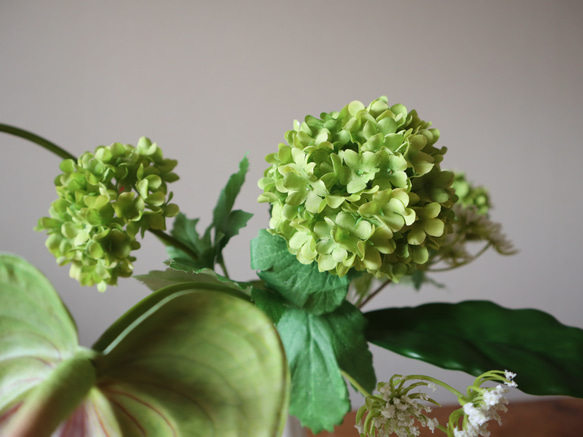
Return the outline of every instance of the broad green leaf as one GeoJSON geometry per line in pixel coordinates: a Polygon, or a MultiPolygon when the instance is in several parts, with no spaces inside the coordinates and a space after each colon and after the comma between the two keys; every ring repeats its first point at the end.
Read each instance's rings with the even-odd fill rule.
{"type": "Polygon", "coordinates": [[[341,374],[341,370],[346,372],[368,391],[372,391],[376,381],[372,361],[372,357],[363,333],[365,322],[360,311],[347,302],[331,313],[318,315],[291,306],[275,293],[265,290],[254,289],[252,295],[258,307],[265,311],[274,319],[286,351],[291,373],[291,390],[290,413],[298,417],[302,423],[316,433],[324,429],[332,430],[334,426],[341,423],[345,415],[351,409],[347,388],[341,374]]]}
{"type": "Polygon", "coordinates": [[[78,347],[74,324],[55,291],[41,274],[22,259],[3,254],[0,258],[0,409],[0,434],[7,437],[29,435],[37,437],[156,436],[174,435],[193,436],[223,435],[236,437],[280,435],[285,419],[289,388],[286,359],[280,339],[270,319],[233,285],[226,284],[215,277],[214,282],[196,282],[172,284],[149,296],[130,310],[103,335],[93,351],[78,347]]]}
{"type": "Polygon", "coordinates": [[[98,378],[98,387],[107,397],[115,413],[124,436],[142,435],[141,429],[146,423],[151,436],[166,435],[203,436],[214,435],[253,436],[276,436],[280,430],[287,397],[285,357],[278,337],[268,317],[248,302],[230,295],[213,291],[200,290],[175,293],[154,305],[124,331],[95,361],[98,378]]]}
{"type": "Polygon", "coordinates": [[[373,343],[402,355],[428,362],[447,369],[461,370],[476,376],[486,371],[494,369],[506,369],[517,373],[518,388],[527,393],[539,395],[563,395],[583,397],[583,380],[580,375],[583,364],[583,329],[563,325],[550,315],[541,311],[532,309],[507,309],[488,301],[467,301],[456,304],[438,303],[422,305],[418,307],[392,308],[369,312],[364,315],[369,323],[366,332],[367,339],[373,343]]]}
{"type": "Polygon", "coordinates": [[[10,254],[0,254],[0,420],[14,405],[19,403],[27,393],[51,374],[53,368],[74,355],[78,346],[76,327],[66,308],[50,283],[38,270],[21,258],[10,254]]]}
{"type": "Polygon", "coordinates": [[[341,305],[348,292],[349,278],[345,276],[341,277],[325,272],[319,272],[316,262],[309,265],[301,264],[294,255],[289,252],[285,240],[281,237],[271,234],[265,230],[260,230],[258,236],[251,241],[251,265],[253,269],[259,270],[258,275],[270,288],[276,291],[287,300],[298,307],[303,308],[315,314],[322,314],[333,311],[341,305]]]}

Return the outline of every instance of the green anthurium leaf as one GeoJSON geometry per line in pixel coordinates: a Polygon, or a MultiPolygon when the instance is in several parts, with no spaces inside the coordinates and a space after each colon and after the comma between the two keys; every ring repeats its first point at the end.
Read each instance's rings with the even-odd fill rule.
{"type": "Polygon", "coordinates": [[[4,415],[34,387],[50,375],[53,368],[76,353],[78,344],[76,327],[69,313],[51,284],[38,270],[21,258],[10,254],[0,254],[0,418],[4,415]]]}
{"type": "Polygon", "coordinates": [[[375,344],[405,356],[422,360],[447,369],[461,370],[476,376],[491,369],[506,369],[517,373],[518,388],[527,393],[539,395],[563,395],[583,397],[583,380],[580,375],[583,364],[583,329],[563,325],[547,313],[532,309],[507,309],[488,301],[467,301],[455,304],[439,303],[428,304],[417,307],[395,308],[374,311],[364,314],[369,324],[366,333],[367,339],[375,344]]]}
{"type": "Polygon", "coordinates": [[[153,436],[164,435],[204,436],[212,435],[255,436],[277,436],[282,426],[282,414],[287,402],[287,370],[284,353],[278,335],[268,317],[250,303],[226,293],[202,289],[175,293],[158,302],[126,328],[95,361],[98,378],[98,386],[107,396],[114,409],[124,436],[144,435],[142,429],[145,423],[153,436]]]}
{"type": "Polygon", "coordinates": [[[294,255],[289,252],[286,242],[282,237],[270,234],[267,230],[260,230],[258,236],[251,241],[251,265],[253,269],[259,270],[258,275],[266,284],[296,306],[303,308],[315,314],[322,314],[333,311],[341,305],[348,292],[349,278],[345,276],[341,277],[325,272],[319,272],[317,264],[313,263],[309,265],[301,264],[294,255]]]}
{"type": "Polygon", "coordinates": [[[274,437],[281,434],[287,410],[289,384],[284,350],[273,323],[263,312],[247,301],[245,295],[215,278],[215,282],[194,282],[173,284],[149,296],[125,314],[100,340],[94,351],[77,346],[75,327],[66,309],[46,279],[25,261],[13,256],[1,255],[0,263],[0,434],[7,437],[38,437],[177,436],[226,435],[236,437],[259,436],[274,437]]]}
{"type": "Polygon", "coordinates": [[[291,390],[290,413],[298,417],[303,425],[309,427],[315,434],[324,429],[332,430],[334,426],[341,423],[345,415],[350,409],[350,402],[346,385],[342,377],[341,370],[348,374],[368,391],[372,391],[376,381],[371,356],[364,334],[365,321],[360,311],[346,301],[332,313],[317,315],[288,304],[277,294],[268,290],[253,289],[252,297],[258,307],[262,309],[274,320],[285,348],[291,372],[291,390]]]}

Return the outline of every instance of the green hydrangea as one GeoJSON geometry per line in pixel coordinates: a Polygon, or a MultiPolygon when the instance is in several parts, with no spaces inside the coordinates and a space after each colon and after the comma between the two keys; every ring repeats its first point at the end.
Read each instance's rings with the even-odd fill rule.
{"type": "Polygon", "coordinates": [[[258,201],[271,203],[270,231],[287,240],[289,250],[305,265],[316,261],[320,270],[343,276],[351,269],[397,280],[428,260],[430,249],[436,250],[447,233],[453,219],[451,208],[456,199],[452,185],[454,177],[453,172],[443,171],[439,167],[447,148],[435,148],[440,133],[401,104],[389,105],[386,97],[380,97],[366,107],[359,101],[351,102],[339,112],[322,113],[320,118],[308,116],[285,135],[286,143],[280,143],[278,152],[268,155],[265,160],[271,164],[258,184],[264,191],[258,201]]]}
{"type": "Polygon", "coordinates": [[[465,207],[475,206],[476,212],[480,214],[487,214],[492,206],[491,203],[489,194],[486,188],[481,186],[475,186],[469,183],[466,178],[465,173],[455,173],[453,187],[458,198],[457,203],[465,207]]]}
{"type": "Polygon", "coordinates": [[[135,258],[129,254],[141,246],[135,239],[139,232],[142,237],[147,229],[165,230],[165,218],[177,215],[179,211],[177,205],[169,203],[173,194],[168,195],[167,184],[179,178],[173,171],[178,161],[163,158],[161,149],[147,138],[141,138],[136,147],[116,142],[110,146],[99,146],[94,153],[86,152],[76,161],[68,159],[61,162],[60,167],[62,173],[54,180],[59,198],[53,202],[49,211],[50,217],[41,218],[36,229],[47,231],[46,246],[61,265],[70,264],[70,276],[76,279],[83,285],[91,286],[97,284],[99,290],[104,291],[107,285],[116,285],[118,277],[131,277],[135,258]]]}

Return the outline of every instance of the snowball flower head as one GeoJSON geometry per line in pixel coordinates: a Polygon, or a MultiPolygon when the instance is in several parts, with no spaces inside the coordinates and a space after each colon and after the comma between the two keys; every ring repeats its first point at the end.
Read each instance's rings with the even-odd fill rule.
{"type": "Polygon", "coordinates": [[[457,198],[452,187],[454,173],[441,170],[440,164],[447,149],[434,147],[440,133],[401,104],[389,105],[386,97],[380,97],[366,106],[357,100],[348,104],[340,112],[322,113],[319,118],[308,116],[285,135],[286,143],[280,143],[278,152],[267,155],[266,160],[270,165],[258,185],[264,191],[258,201],[271,203],[270,231],[286,239],[290,251],[304,264],[317,262],[319,270],[343,276],[352,268],[395,280],[414,271],[416,267],[427,262],[430,250],[437,250],[451,226],[454,215],[450,210],[457,198]]]}
{"type": "Polygon", "coordinates": [[[138,233],[144,234],[147,229],[165,230],[165,218],[177,215],[179,211],[177,205],[169,203],[171,196],[167,190],[167,184],[179,178],[173,171],[178,161],[163,158],[161,149],[147,138],[141,138],[136,146],[117,143],[107,146],[99,146],[94,153],[86,152],[76,161],[69,159],[60,162],[61,173],[55,180],[56,190],[59,198],[53,202],[49,211],[50,217],[40,218],[36,230],[46,230],[48,237],[45,244],[61,265],[70,264],[70,276],[76,279],[83,285],[97,285],[100,291],[104,291],[107,285],[116,285],[118,277],[126,277],[132,275],[134,258],[129,253],[141,246],[135,238],[138,233]]]}

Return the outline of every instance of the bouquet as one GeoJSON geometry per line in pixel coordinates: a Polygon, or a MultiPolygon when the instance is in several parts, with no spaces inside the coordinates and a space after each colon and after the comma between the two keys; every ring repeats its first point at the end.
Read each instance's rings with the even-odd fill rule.
{"type": "Polygon", "coordinates": [[[421,426],[451,437],[489,436],[488,422],[501,420],[510,386],[532,394],[583,397],[583,381],[578,375],[583,362],[583,330],[562,324],[550,315],[534,309],[509,310],[489,301],[466,301],[455,304],[430,303],[413,308],[388,308],[364,313],[362,307],[389,286],[435,284],[434,273],[463,267],[489,249],[508,256],[516,251],[490,216],[491,202],[487,189],[471,184],[464,174],[442,168],[447,149],[437,146],[439,131],[401,104],[392,104],[383,96],[367,105],[355,100],[337,112],[324,113],[296,122],[276,151],[266,157],[267,167],[259,182],[259,200],[269,207],[269,222],[250,243],[251,261],[257,279],[231,278],[222,251],[249,221],[251,214],[233,207],[247,173],[248,161],[245,156],[221,192],[209,225],[200,232],[198,219],[184,216],[168,187],[178,179],[175,160],[166,158],[158,145],[144,137],[134,145],[114,143],[76,157],[46,139],[14,126],[0,125],[0,130],[29,140],[63,158],[55,182],[57,198],[35,228],[47,234],[46,247],[78,282],[108,293],[120,278],[132,277],[141,238],[151,232],[166,245],[166,268],[135,277],[153,292],[128,310],[89,349],[78,345],[75,321],[46,277],[16,254],[0,254],[0,434],[8,436],[280,436],[289,412],[315,433],[338,425],[351,408],[347,386],[351,385],[365,397],[354,424],[361,436],[416,436],[421,426]],[[477,377],[472,385],[461,391],[429,375],[395,375],[388,381],[377,381],[368,343],[448,369],[462,370],[477,377]],[[448,390],[459,405],[445,424],[431,418],[431,389],[448,390]]]}

